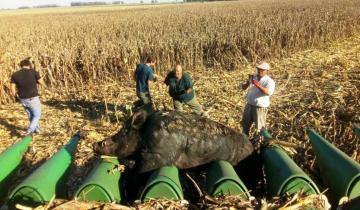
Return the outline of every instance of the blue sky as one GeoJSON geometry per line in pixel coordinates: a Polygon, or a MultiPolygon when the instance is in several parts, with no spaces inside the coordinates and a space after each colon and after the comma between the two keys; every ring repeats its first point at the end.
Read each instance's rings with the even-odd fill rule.
{"type": "MultiPolygon", "coordinates": [[[[62,6],[69,6],[71,1],[72,2],[85,2],[102,1],[110,3],[111,2],[117,0],[0,0],[0,7],[1,9],[5,9],[9,8],[13,9],[17,8],[21,6],[29,6],[29,7],[41,5],[50,4],[56,4],[62,6]]],[[[136,3],[140,1],[141,0],[122,0],[126,3],[136,3]]],[[[168,2],[173,0],[160,0],[157,2],[168,2]]],[[[144,0],[144,2],[149,2],[152,0],[144,0]]]]}

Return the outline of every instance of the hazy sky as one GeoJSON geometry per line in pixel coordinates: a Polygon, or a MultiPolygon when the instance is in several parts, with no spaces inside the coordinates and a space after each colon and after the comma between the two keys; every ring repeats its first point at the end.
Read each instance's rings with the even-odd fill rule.
{"type": "MultiPolygon", "coordinates": [[[[50,4],[56,4],[62,6],[70,6],[70,2],[86,2],[101,1],[110,3],[117,0],[0,0],[0,8],[4,9],[6,8],[10,8],[12,9],[17,8],[21,6],[29,6],[29,7],[41,5],[50,4]]],[[[135,3],[140,2],[140,0],[122,0],[126,3],[135,3]]],[[[162,2],[171,1],[173,0],[160,0],[157,2],[162,2]]],[[[144,0],[144,2],[149,2],[152,0],[144,0]]]]}
{"type": "Polygon", "coordinates": [[[0,0],[0,8],[17,8],[21,6],[33,6],[47,4],[52,4],[65,5],[69,5],[71,1],[72,0],[0,0]]]}

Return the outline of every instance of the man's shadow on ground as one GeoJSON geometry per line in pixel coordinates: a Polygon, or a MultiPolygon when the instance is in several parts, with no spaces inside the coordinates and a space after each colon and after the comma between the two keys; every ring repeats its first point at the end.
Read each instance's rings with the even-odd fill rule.
{"type": "Polygon", "coordinates": [[[87,101],[83,99],[67,100],[49,99],[51,100],[44,101],[43,104],[53,107],[59,110],[63,110],[68,109],[73,112],[81,113],[84,119],[91,120],[96,120],[105,118],[109,120],[110,123],[116,123],[124,122],[128,113],[129,112],[126,108],[126,104],[118,104],[106,103],[102,101],[87,101]],[[121,112],[124,114],[118,118],[117,113],[121,112]]]}
{"type": "Polygon", "coordinates": [[[8,122],[4,119],[0,119],[0,125],[4,126],[6,129],[10,131],[10,135],[13,136],[20,137],[22,136],[20,132],[18,132],[25,129],[23,128],[22,128],[13,124],[12,124],[8,122]]]}

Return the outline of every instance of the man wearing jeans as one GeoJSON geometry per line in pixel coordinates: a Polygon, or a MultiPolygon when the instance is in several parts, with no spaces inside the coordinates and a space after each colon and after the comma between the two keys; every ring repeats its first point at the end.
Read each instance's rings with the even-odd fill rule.
{"type": "Polygon", "coordinates": [[[270,65],[265,62],[257,66],[257,75],[250,75],[248,81],[242,85],[242,89],[245,90],[249,88],[246,98],[247,102],[243,115],[242,122],[243,133],[248,135],[252,124],[255,122],[257,132],[260,132],[261,129],[266,127],[266,120],[268,109],[270,105],[270,96],[274,93],[275,89],[275,81],[268,76],[268,72],[270,69],[270,65]]]}
{"type": "Polygon", "coordinates": [[[155,80],[154,72],[153,71],[151,67],[155,66],[156,62],[156,60],[153,56],[149,56],[146,61],[146,63],[142,63],[137,65],[134,75],[134,78],[136,82],[136,92],[139,99],[136,103],[137,107],[143,106],[143,107],[147,112],[151,112],[152,110],[152,103],[150,91],[152,85],[155,80]]]}
{"type": "Polygon", "coordinates": [[[41,116],[41,104],[39,98],[38,90],[37,85],[44,85],[43,81],[38,72],[33,69],[31,63],[29,59],[25,59],[20,62],[21,69],[13,74],[11,78],[11,94],[19,99],[21,104],[24,108],[28,115],[29,120],[30,124],[26,132],[21,132],[22,135],[30,135],[34,133],[40,133],[39,121],[41,116]]]}
{"type": "Polygon", "coordinates": [[[172,98],[173,98],[173,102],[175,110],[179,111],[183,111],[183,104],[185,104],[189,106],[196,114],[208,117],[207,113],[203,111],[202,107],[199,103],[195,95],[192,82],[189,75],[186,73],[182,71],[182,69],[181,65],[176,65],[173,71],[170,72],[165,79],[164,83],[168,86],[169,86],[169,93],[172,98]]]}

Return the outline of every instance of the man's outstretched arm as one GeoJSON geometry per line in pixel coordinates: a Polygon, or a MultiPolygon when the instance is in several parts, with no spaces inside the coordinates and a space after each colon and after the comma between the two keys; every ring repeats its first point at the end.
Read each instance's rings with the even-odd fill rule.
{"type": "Polygon", "coordinates": [[[10,86],[11,95],[14,97],[16,96],[16,84],[15,83],[11,83],[10,86]]]}

